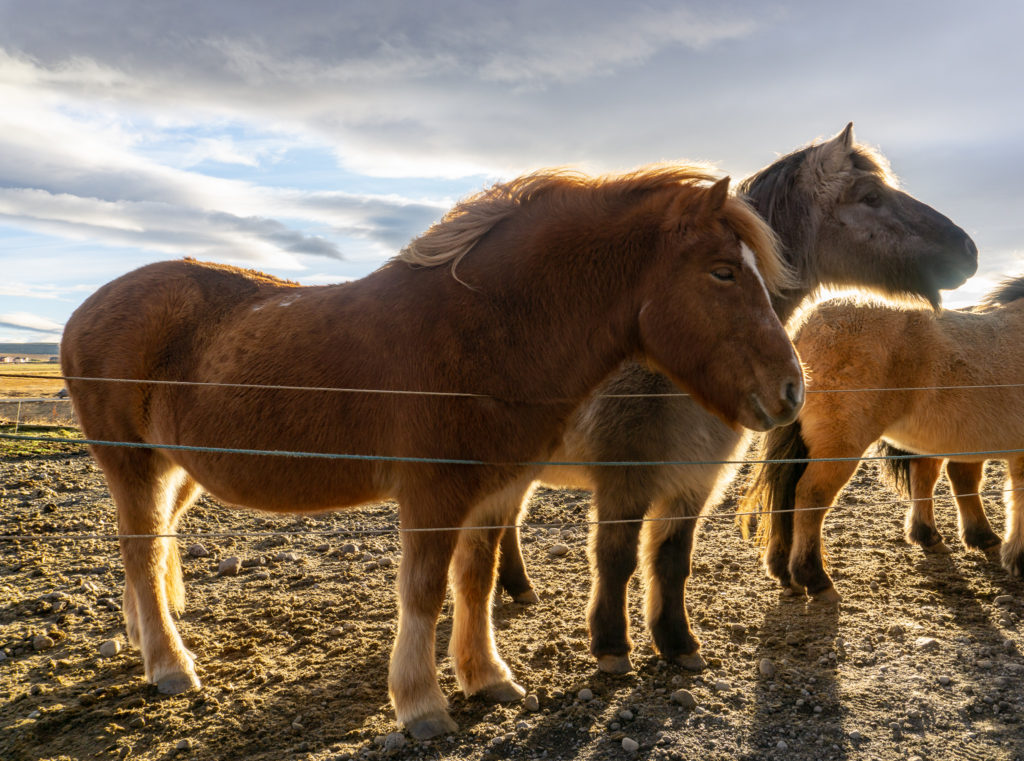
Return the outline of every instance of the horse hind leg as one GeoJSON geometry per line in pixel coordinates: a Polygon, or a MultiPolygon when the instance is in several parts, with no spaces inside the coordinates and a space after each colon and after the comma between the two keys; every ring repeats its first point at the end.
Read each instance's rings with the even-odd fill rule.
{"type": "Polygon", "coordinates": [[[916,544],[928,553],[945,554],[950,552],[936,526],[934,516],[934,488],[940,474],[942,461],[934,458],[916,458],[909,461],[910,505],[907,510],[905,520],[905,535],[908,542],[916,544]]]}
{"type": "Polygon", "coordinates": [[[175,694],[200,687],[192,656],[185,647],[172,618],[172,610],[180,610],[184,599],[178,552],[173,534],[176,519],[196,495],[195,484],[180,470],[162,460],[157,454],[142,449],[97,454],[118,511],[121,552],[125,570],[125,619],[129,640],[142,651],[146,680],[156,685],[162,694],[175,694]]]}
{"type": "Polygon", "coordinates": [[[664,658],[692,671],[700,671],[707,665],[699,652],[700,642],[691,629],[687,613],[685,599],[686,583],[691,571],[691,562],[698,517],[704,502],[689,495],[655,503],[651,516],[655,521],[645,525],[642,544],[643,565],[646,582],[645,615],[655,646],[664,658]]]}
{"type": "Polygon", "coordinates": [[[957,462],[949,461],[946,465],[946,475],[957,503],[959,531],[962,542],[968,548],[982,551],[994,559],[998,557],[1002,540],[992,529],[984,510],[980,492],[983,478],[984,462],[957,462]]]}
{"type": "Polygon", "coordinates": [[[1024,491],[1024,457],[1016,457],[1008,460],[1007,467],[1010,492],[1006,500],[1006,518],[1005,539],[1002,545],[1001,553],[1002,565],[1015,577],[1024,576],[1024,491]]]}

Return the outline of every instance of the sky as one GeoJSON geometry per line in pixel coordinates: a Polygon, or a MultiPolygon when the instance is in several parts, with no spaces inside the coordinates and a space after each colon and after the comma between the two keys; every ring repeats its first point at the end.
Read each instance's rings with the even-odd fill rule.
{"type": "Polygon", "coordinates": [[[857,139],[885,153],[905,190],[944,213],[971,234],[979,248],[979,274],[945,299],[949,307],[974,303],[1004,276],[1024,274],[1024,105],[1019,78],[1024,68],[1024,5],[1017,0],[880,2],[573,0],[290,1],[210,0],[0,0],[0,342],[58,341],[69,314],[98,286],[145,263],[188,256],[255,268],[307,284],[337,283],[370,273],[460,198],[494,182],[545,166],[572,165],[597,174],[665,160],[710,161],[737,179],[814,140],[829,137],[853,120],[857,139]]]}

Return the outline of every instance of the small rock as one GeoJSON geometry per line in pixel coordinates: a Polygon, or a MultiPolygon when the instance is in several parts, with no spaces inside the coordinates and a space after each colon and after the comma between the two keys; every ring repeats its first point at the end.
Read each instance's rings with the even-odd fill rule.
{"type": "Polygon", "coordinates": [[[680,689],[673,692],[670,697],[673,702],[685,708],[691,709],[696,706],[696,701],[692,693],[684,689],[680,689]]]}
{"type": "Polygon", "coordinates": [[[557,543],[548,548],[548,553],[550,557],[558,557],[565,556],[569,551],[569,547],[562,543],[557,543]]]}
{"type": "Polygon", "coordinates": [[[240,558],[235,556],[222,559],[218,566],[218,573],[223,576],[237,576],[240,570],[242,563],[240,558]]]}
{"type": "Polygon", "coordinates": [[[918,637],[914,643],[916,648],[925,652],[931,652],[939,649],[939,643],[936,639],[929,637],[918,637]]]}
{"type": "Polygon", "coordinates": [[[730,628],[732,635],[737,637],[742,636],[746,633],[746,628],[743,624],[739,623],[733,623],[730,628]]]}
{"type": "Polygon", "coordinates": [[[634,716],[633,712],[628,709],[621,709],[617,714],[619,718],[625,721],[629,721],[633,720],[634,716]]]}
{"type": "Polygon", "coordinates": [[[640,747],[638,742],[628,737],[623,738],[621,743],[622,747],[626,752],[631,753],[636,752],[640,747]]]}
{"type": "Polygon", "coordinates": [[[357,550],[356,544],[350,543],[345,543],[339,548],[339,552],[343,555],[354,554],[357,550]]]}
{"type": "Polygon", "coordinates": [[[181,751],[187,751],[192,750],[193,744],[191,739],[186,738],[179,741],[176,745],[176,750],[181,751]]]}
{"type": "Polygon", "coordinates": [[[727,691],[732,687],[729,683],[723,680],[719,680],[714,683],[715,690],[721,692],[727,691]]]}
{"type": "Polygon", "coordinates": [[[943,675],[938,678],[938,682],[943,686],[949,686],[952,681],[950,677],[943,675]]]}
{"type": "Polygon", "coordinates": [[[33,638],[32,643],[34,650],[39,651],[50,649],[55,645],[55,641],[51,637],[44,635],[38,635],[33,638]]]}
{"type": "Polygon", "coordinates": [[[995,596],[993,601],[995,605],[1006,606],[1011,605],[1014,599],[1012,595],[1006,594],[995,596]]]}
{"type": "Polygon", "coordinates": [[[767,679],[771,679],[775,677],[776,673],[776,669],[774,663],[768,658],[762,658],[758,665],[759,672],[761,676],[767,679]]]}
{"type": "Polygon", "coordinates": [[[204,545],[200,543],[194,543],[188,547],[187,552],[191,557],[202,558],[207,557],[211,554],[204,545]]]}
{"type": "Polygon", "coordinates": [[[536,712],[540,709],[538,696],[534,694],[528,694],[524,699],[524,708],[530,712],[536,712]]]}
{"type": "Polygon", "coordinates": [[[299,558],[294,552],[282,551],[275,554],[275,560],[279,562],[294,562],[299,558]]]}
{"type": "Polygon", "coordinates": [[[385,556],[377,559],[377,565],[382,568],[387,568],[392,566],[394,561],[391,557],[385,556]]]}
{"type": "Polygon", "coordinates": [[[788,745],[785,740],[779,740],[776,745],[777,750],[785,751],[788,750],[788,745]]]}
{"type": "Polygon", "coordinates": [[[117,640],[106,640],[99,647],[99,652],[102,657],[109,658],[116,656],[121,650],[121,643],[117,640]]]}
{"type": "Polygon", "coordinates": [[[891,624],[887,630],[887,634],[891,637],[898,638],[904,636],[904,631],[903,627],[899,624],[891,624]]]}
{"type": "Polygon", "coordinates": [[[386,752],[404,747],[406,744],[406,737],[400,732],[392,732],[385,737],[383,745],[386,752]]]}
{"type": "Polygon", "coordinates": [[[579,700],[586,702],[593,701],[594,695],[591,689],[588,688],[584,688],[578,691],[577,696],[579,700]]]}
{"type": "Polygon", "coordinates": [[[848,736],[850,740],[855,743],[860,742],[864,739],[863,734],[858,730],[851,730],[848,736]]]}

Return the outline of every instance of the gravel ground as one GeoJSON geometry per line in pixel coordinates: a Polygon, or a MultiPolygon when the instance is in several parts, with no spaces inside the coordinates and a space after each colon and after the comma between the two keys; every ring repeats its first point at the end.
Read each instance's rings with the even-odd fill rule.
{"type": "MultiPolygon", "coordinates": [[[[332,760],[385,758],[544,759],[1024,759],[1022,624],[1024,583],[955,542],[955,514],[948,496],[938,503],[939,527],[955,551],[949,556],[928,556],[902,540],[902,509],[867,467],[861,468],[826,527],[831,566],[843,603],[824,608],[781,595],[759,566],[757,547],[743,541],[732,519],[734,494],[701,526],[688,604],[710,666],[695,676],[655,657],[639,611],[640,585],[631,587],[636,671],[623,677],[598,673],[588,652],[585,613],[590,577],[585,552],[587,493],[541,490],[533,500],[523,550],[542,599],[530,607],[507,602],[494,612],[499,649],[530,696],[521,704],[494,707],[459,695],[445,655],[451,610],[442,612],[438,642],[439,673],[460,733],[419,743],[396,731],[387,697],[387,664],[396,621],[394,583],[400,556],[394,505],[383,504],[348,513],[294,518],[227,509],[204,497],[183,521],[181,547],[188,600],[179,628],[198,661],[203,692],[167,698],[143,682],[140,656],[125,641],[120,605],[123,572],[115,541],[85,536],[114,534],[116,518],[104,485],[90,458],[74,449],[48,456],[15,456],[0,449],[0,532],[41,539],[0,539],[0,759],[332,760]],[[556,543],[568,548],[561,556],[547,552],[556,543]]],[[[1001,487],[1001,464],[990,464],[986,488],[1001,487]]],[[[1001,502],[989,498],[993,526],[1002,528],[1001,502]]]]}

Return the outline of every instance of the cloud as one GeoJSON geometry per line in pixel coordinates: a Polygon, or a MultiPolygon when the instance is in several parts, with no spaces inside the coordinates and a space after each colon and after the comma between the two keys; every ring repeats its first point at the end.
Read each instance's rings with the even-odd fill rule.
{"type": "Polygon", "coordinates": [[[0,314],[0,327],[59,335],[64,326],[43,317],[23,312],[0,314]]]}

